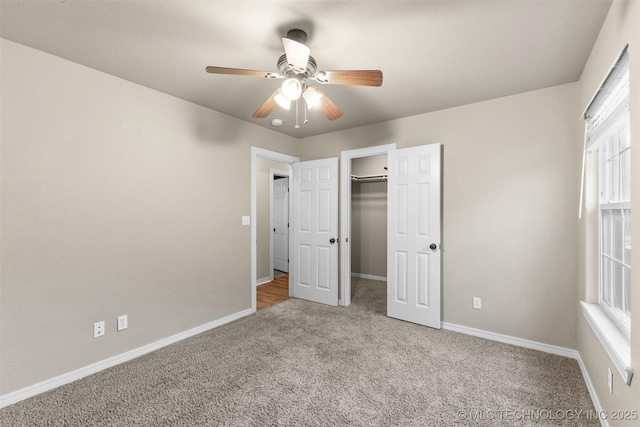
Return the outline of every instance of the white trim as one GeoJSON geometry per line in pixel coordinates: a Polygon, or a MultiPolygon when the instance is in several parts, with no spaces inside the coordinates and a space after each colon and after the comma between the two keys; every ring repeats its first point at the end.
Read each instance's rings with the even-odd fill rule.
{"type": "MultiPolygon", "coordinates": [[[[257,251],[256,242],[257,236],[256,219],[257,215],[256,188],[256,162],[258,157],[290,164],[300,161],[298,157],[288,155],[256,147],[251,146],[251,175],[250,179],[251,197],[251,281],[250,285],[251,291],[251,311],[255,313],[257,308],[256,297],[257,269],[256,261],[257,259],[257,251]]],[[[289,275],[289,291],[291,295],[291,275],[289,275]]],[[[290,232],[290,247],[292,247],[291,236],[290,232]]],[[[289,207],[291,212],[291,197],[289,207]]]]}
{"type": "Polygon", "coordinates": [[[567,348],[543,343],[487,331],[450,323],[442,322],[442,328],[448,330],[508,344],[540,351],[561,356],[577,359],[580,356],[577,350],[567,348]]]}
{"type": "Polygon", "coordinates": [[[387,277],[372,275],[360,273],[356,273],[352,272],[350,277],[355,277],[364,279],[382,281],[386,282],[387,281],[387,277]]]}
{"type": "Polygon", "coordinates": [[[272,277],[263,277],[265,278],[257,279],[255,286],[259,286],[270,282],[274,280],[272,277]]]}
{"type": "MultiPolygon", "coordinates": [[[[596,412],[598,414],[603,414],[604,411],[600,403],[589,375],[581,357],[579,352],[576,359],[578,363],[584,380],[596,412]]],[[[602,427],[609,427],[608,420],[604,417],[598,417],[602,427]]]]}
{"type": "Polygon", "coordinates": [[[626,385],[630,385],[633,374],[631,363],[631,355],[630,342],[623,333],[603,310],[599,304],[591,304],[581,301],[584,316],[613,363],[624,380],[626,385]]]}
{"type": "Polygon", "coordinates": [[[386,154],[391,150],[396,150],[396,143],[388,144],[358,149],[348,150],[341,152],[340,166],[341,171],[340,176],[340,282],[339,305],[347,306],[351,304],[351,246],[347,239],[350,239],[351,207],[351,159],[386,154]]]}
{"type": "Polygon", "coordinates": [[[134,349],[61,375],[21,389],[4,395],[0,396],[0,408],[5,407],[44,392],[78,380],[82,378],[123,363],[182,340],[218,327],[246,316],[252,313],[251,309],[247,309],[222,318],[177,334],[134,349]]]}
{"type": "MultiPolygon", "coordinates": [[[[574,359],[578,362],[581,372],[596,412],[598,414],[604,413],[603,409],[600,403],[595,390],[579,352],[576,350],[547,344],[497,333],[444,322],[441,323],[443,329],[491,340],[544,352],[574,359]]],[[[603,417],[599,417],[600,423],[602,427],[609,427],[608,421],[603,417]]]]}

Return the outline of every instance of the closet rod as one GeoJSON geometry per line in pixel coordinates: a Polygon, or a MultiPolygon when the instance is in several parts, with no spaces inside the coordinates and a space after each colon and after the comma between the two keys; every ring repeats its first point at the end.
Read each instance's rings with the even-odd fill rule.
{"type": "Polygon", "coordinates": [[[355,175],[351,175],[351,180],[353,181],[366,182],[371,182],[386,181],[387,179],[387,175],[365,175],[359,176],[355,175]]]}

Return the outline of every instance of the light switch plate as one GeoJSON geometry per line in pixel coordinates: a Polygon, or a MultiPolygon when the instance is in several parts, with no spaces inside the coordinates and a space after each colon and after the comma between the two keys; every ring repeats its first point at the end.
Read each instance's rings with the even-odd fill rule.
{"type": "Polygon", "coordinates": [[[250,216],[242,216],[242,224],[243,226],[250,225],[250,216]]]}

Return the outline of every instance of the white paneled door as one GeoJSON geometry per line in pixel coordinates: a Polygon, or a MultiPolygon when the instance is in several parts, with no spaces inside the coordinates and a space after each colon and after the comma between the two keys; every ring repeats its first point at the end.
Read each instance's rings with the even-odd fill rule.
{"type": "Polygon", "coordinates": [[[273,221],[274,243],[274,268],[284,272],[289,272],[289,207],[288,203],[289,185],[289,177],[275,179],[273,182],[273,211],[274,217],[273,221]]]}
{"type": "Polygon", "coordinates": [[[331,158],[297,163],[293,164],[293,179],[292,192],[293,202],[292,225],[293,237],[291,275],[294,297],[336,306],[338,306],[338,158],[331,158]]]}
{"type": "Polygon", "coordinates": [[[387,307],[387,316],[439,329],[441,325],[441,279],[441,255],[440,251],[441,229],[440,144],[428,145],[389,151],[388,160],[388,244],[387,262],[388,266],[387,307]]]}

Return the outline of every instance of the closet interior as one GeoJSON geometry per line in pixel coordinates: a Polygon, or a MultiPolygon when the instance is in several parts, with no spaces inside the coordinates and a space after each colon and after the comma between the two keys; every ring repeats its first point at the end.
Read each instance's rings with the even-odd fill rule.
{"type": "Polygon", "coordinates": [[[355,277],[386,281],[387,275],[387,154],[352,159],[351,170],[351,275],[355,277]]]}

